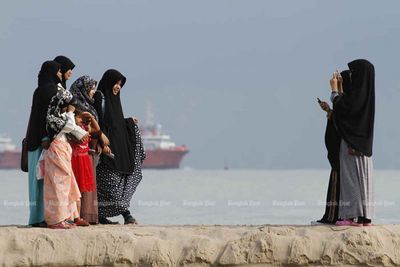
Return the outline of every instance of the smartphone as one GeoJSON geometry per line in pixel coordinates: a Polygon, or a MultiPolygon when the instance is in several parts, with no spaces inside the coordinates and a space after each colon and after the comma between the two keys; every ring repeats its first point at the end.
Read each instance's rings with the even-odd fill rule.
{"type": "Polygon", "coordinates": [[[320,105],[322,102],[318,97],[317,100],[320,105]]]}
{"type": "Polygon", "coordinates": [[[108,154],[104,154],[107,156],[113,159],[115,158],[115,155],[112,153],[108,154]]]}

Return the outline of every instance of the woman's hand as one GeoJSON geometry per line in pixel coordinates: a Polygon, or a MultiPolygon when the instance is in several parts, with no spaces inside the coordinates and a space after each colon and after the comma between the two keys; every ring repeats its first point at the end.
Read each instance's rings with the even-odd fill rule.
{"type": "Polygon", "coordinates": [[[337,76],[338,72],[336,72],[338,71],[334,72],[332,78],[330,80],[330,84],[332,92],[338,92],[338,78],[337,76]]]}
{"type": "Polygon", "coordinates": [[[339,72],[337,73],[337,77],[338,83],[337,81],[338,87],[338,91],[339,93],[343,93],[343,79],[339,72]]]}
{"type": "Polygon", "coordinates": [[[84,135],[80,140],[81,143],[85,143],[85,142],[89,141],[90,137],[89,133],[88,133],[84,135]]]}
{"type": "Polygon", "coordinates": [[[111,150],[109,146],[104,146],[102,152],[102,153],[107,154],[111,154],[111,150]]]}
{"type": "Polygon", "coordinates": [[[321,109],[328,113],[331,109],[328,103],[324,101],[321,101],[319,105],[320,105],[321,109]]]}
{"type": "Polygon", "coordinates": [[[135,124],[138,124],[139,123],[139,119],[136,117],[131,117],[131,118],[135,124]]]}
{"type": "Polygon", "coordinates": [[[100,137],[101,141],[104,146],[109,146],[110,144],[110,142],[107,136],[103,133],[102,133],[100,137]]]}
{"type": "Polygon", "coordinates": [[[45,150],[47,150],[50,146],[51,142],[48,140],[43,140],[41,143],[42,148],[45,150]]]}

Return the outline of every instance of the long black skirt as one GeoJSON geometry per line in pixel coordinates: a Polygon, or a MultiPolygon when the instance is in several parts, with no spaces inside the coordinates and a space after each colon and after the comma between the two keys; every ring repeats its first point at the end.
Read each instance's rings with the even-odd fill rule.
{"type": "Polygon", "coordinates": [[[328,190],[327,194],[326,203],[325,213],[322,218],[322,219],[317,222],[323,223],[330,224],[335,224],[338,219],[339,206],[340,194],[340,172],[332,169],[330,175],[328,190]]]}

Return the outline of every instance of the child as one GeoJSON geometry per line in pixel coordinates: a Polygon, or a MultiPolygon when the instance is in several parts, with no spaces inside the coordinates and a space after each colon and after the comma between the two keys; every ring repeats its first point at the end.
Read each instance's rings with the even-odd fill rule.
{"type": "MultiPolygon", "coordinates": [[[[90,139],[84,142],[80,142],[72,141],[72,157],[71,162],[73,171],[81,193],[82,193],[82,205],[95,205],[96,203],[91,202],[87,203],[83,193],[88,192],[94,192],[96,189],[96,185],[93,173],[92,165],[91,160],[89,154],[89,144],[92,140],[90,139]]],[[[84,112],[79,109],[75,109],[75,120],[76,124],[86,131],[95,139],[101,134],[100,128],[98,124],[93,115],[88,112],[84,112]]],[[[82,218],[76,218],[74,222],[79,226],[86,226],[90,224],[82,218]]],[[[80,214],[81,203],[78,202],[78,209],[80,214]]]]}

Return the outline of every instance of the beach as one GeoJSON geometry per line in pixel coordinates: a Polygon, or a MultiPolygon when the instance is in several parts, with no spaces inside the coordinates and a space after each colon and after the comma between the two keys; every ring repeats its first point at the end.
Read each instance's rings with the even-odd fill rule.
{"type": "Polygon", "coordinates": [[[320,266],[343,266],[347,265],[364,266],[398,266],[400,262],[400,225],[380,225],[369,227],[302,226],[276,225],[239,225],[235,226],[215,225],[159,226],[155,225],[137,226],[127,226],[123,225],[107,226],[100,225],[83,228],[76,228],[68,230],[56,230],[32,228],[24,226],[0,226],[0,250],[1,266],[129,266],[249,266],[261,264],[265,266],[320,266]]]}

